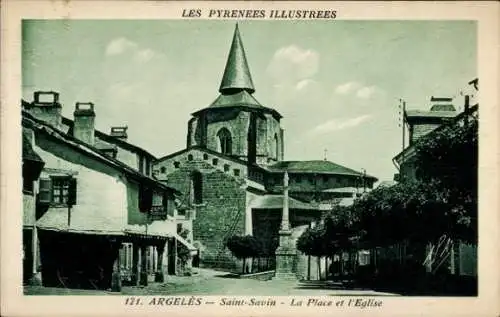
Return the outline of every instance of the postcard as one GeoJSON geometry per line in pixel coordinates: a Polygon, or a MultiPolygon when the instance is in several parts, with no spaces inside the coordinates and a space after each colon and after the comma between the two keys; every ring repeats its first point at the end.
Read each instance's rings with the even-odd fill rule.
{"type": "Polygon", "coordinates": [[[2,113],[1,118],[2,314],[8,316],[121,315],[354,315],[463,315],[496,316],[500,313],[498,281],[498,139],[499,35],[498,2],[326,2],[5,1],[2,7],[2,113]]]}

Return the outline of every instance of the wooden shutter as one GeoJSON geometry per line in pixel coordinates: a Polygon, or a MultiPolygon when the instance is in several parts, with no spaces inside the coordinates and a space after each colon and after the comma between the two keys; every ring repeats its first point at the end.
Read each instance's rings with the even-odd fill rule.
{"type": "Polygon", "coordinates": [[[76,204],[77,200],[77,182],[76,178],[70,178],[69,181],[68,200],[68,205],[70,205],[71,206],[76,204]]]}
{"type": "Polygon", "coordinates": [[[44,179],[40,179],[39,184],[38,202],[42,204],[50,204],[52,201],[52,181],[49,177],[44,179]]]}
{"type": "Polygon", "coordinates": [[[142,212],[148,212],[151,210],[152,204],[152,190],[142,185],[139,194],[139,210],[142,212]]]}

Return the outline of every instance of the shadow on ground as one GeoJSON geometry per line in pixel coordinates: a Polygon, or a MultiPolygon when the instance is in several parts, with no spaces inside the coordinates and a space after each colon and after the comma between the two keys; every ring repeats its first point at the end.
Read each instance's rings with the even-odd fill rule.
{"type": "Polygon", "coordinates": [[[238,279],[241,277],[237,274],[232,273],[228,273],[226,274],[214,275],[214,277],[221,278],[227,278],[238,279]]]}

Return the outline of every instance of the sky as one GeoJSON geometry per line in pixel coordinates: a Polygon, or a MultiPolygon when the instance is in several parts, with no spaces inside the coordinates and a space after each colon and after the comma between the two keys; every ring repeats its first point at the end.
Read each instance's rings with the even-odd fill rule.
{"type": "MultiPolygon", "coordinates": [[[[285,160],[303,160],[326,159],[359,171],[363,170],[381,180],[391,180],[397,171],[391,160],[402,149],[402,133],[399,99],[405,99],[407,109],[430,109],[430,96],[455,97],[468,82],[477,77],[477,30],[475,22],[467,21],[253,21],[239,21],[239,28],[256,91],[253,95],[262,105],[276,109],[283,115],[282,126],[285,130],[285,160]]],[[[111,126],[128,125],[129,141],[160,157],[185,148],[188,121],[192,112],[207,107],[216,99],[236,21],[203,20],[25,20],[23,24],[22,89],[23,99],[31,102],[35,90],[51,90],[59,92],[64,116],[72,118],[76,102],[94,102],[96,114],[96,128],[108,133],[111,126]]]]}

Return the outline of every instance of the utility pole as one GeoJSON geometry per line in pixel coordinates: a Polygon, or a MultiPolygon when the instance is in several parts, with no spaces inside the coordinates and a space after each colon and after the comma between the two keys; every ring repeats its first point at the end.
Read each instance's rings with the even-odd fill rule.
{"type": "Polygon", "coordinates": [[[366,169],[362,168],[363,174],[363,193],[367,192],[366,191],[366,169]]]}
{"type": "Polygon", "coordinates": [[[464,113],[464,122],[466,126],[468,123],[468,118],[470,110],[470,97],[469,95],[465,95],[464,113]]]}
{"type": "MultiPolygon", "coordinates": [[[[405,120],[406,106],[406,102],[402,99],[400,97],[399,102],[400,100],[399,106],[400,112],[398,113],[402,116],[400,118],[401,122],[399,126],[402,128],[402,150],[401,148],[402,154],[402,161],[404,164],[404,160],[405,140],[406,139],[405,132],[406,129],[405,124],[406,124],[405,120]]],[[[403,172],[402,174],[401,166],[400,165],[399,173],[400,181],[402,181],[404,176],[403,172]]]]}

